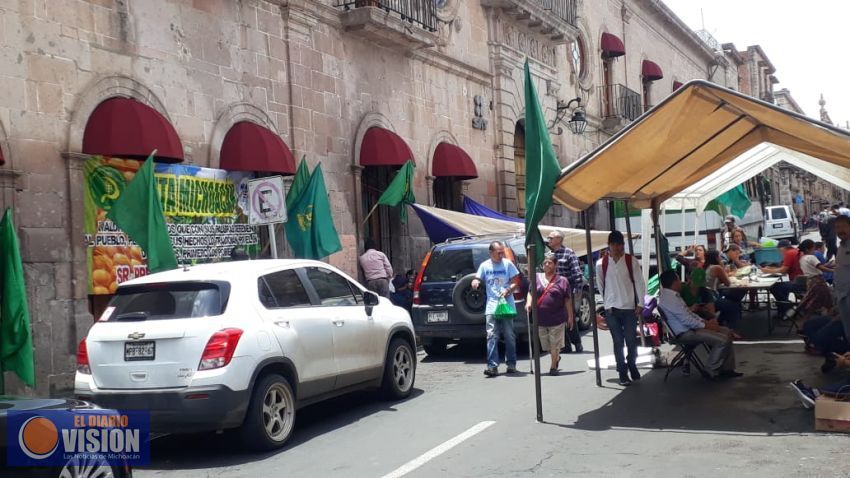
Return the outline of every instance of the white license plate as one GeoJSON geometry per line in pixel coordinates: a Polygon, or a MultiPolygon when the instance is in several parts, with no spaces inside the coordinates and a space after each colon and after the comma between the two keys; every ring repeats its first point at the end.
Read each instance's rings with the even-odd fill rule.
{"type": "Polygon", "coordinates": [[[775,229],[780,229],[784,226],[781,224],[774,224],[771,226],[775,229]]]}
{"type": "Polygon", "coordinates": [[[142,342],[125,342],[124,359],[127,361],[154,360],[155,358],[155,341],[144,341],[142,342]]]}
{"type": "Polygon", "coordinates": [[[427,322],[430,323],[448,322],[448,311],[429,311],[427,318],[427,322]]]}

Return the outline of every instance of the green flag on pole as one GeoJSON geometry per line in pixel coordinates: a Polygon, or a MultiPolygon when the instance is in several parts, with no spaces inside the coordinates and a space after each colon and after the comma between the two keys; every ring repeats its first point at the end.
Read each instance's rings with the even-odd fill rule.
{"type": "MultiPolygon", "coordinates": [[[[413,191],[413,181],[415,170],[415,163],[411,160],[407,160],[384,192],[378,200],[376,205],[398,206],[401,204],[414,204],[416,200],[413,191]]],[[[400,213],[402,223],[405,223],[407,219],[407,207],[402,207],[400,213]]]]}
{"type": "Polygon", "coordinates": [[[310,174],[309,169],[306,163],[306,155],[303,155],[299,164],[289,191],[286,196],[286,204],[287,212],[291,209],[293,205],[300,197],[300,196],[306,188],[310,178],[310,174]]]}
{"type": "Polygon", "coordinates": [[[526,212],[525,217],[526,247],[532,244],[536,244],[535,267],[543,262],[545,247],[538,226],[541,220],[551,207],[554,187],[561,170],[554,150],[531,76],[527,59],[525,65],[525,104],[526,108],[525,123],[525,160],[526,164],[525,205],[526,212]]]}
{"type": "Polygon", "coordinates": [[[24,383],[33,388],[35,384],[32,339],[22,262],[19,245],[12,219],[12,210],[7,208],[0,223],[0,394],[5,392],[3,372],[12,370],[24,383]]]}
{"type": "Polygon", "coordinates": [[[286,235],[295,257],[299,258],[320,259],[343,249],[333,222],[332,214],[325,185],[321,164],[317,164],[306,187],[300,197],[289,210],[288,220],[285,224],[286,235]]]}
{"type": "Polygon", "coordinates": [[[167,228],[160,199],[157,193],[156,180],[154,174],[153,154],[151,154],[112,206],[106,216],[113,222],[146,252],[149,272],[154,273],[177,268],[177,262],[167,228]]]}
{"type": "Polygon", "coordinates": [[[751,204],[743,183],[717,197],[708,203],[705,210],[712,210],[716,212],[721,216],[725,216],[730,212],[742,220],[751,204]]]}

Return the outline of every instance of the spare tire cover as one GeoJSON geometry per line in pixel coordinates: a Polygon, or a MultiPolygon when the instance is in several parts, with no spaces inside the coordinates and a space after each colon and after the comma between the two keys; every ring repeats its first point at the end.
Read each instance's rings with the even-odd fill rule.
{"type": "Polygon", "coordinates": [[[452,300],[455,312],[463,318],[467,320],[483,320],[487,301],[485,286],[482,282],[478,289],[472,289],[471,283],[477,276],[473,273],[465,276],[456,283],[452,293],[452,300]]]}

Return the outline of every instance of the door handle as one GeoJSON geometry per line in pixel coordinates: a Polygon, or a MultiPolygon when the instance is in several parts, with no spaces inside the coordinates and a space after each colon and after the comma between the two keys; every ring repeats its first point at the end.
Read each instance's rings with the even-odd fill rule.
{"type": "Polygon", "coordinates": [[[331,322],[338,327],[342,327],[344,324],[345,323],[344,320],[335,320],[331,322]]]}

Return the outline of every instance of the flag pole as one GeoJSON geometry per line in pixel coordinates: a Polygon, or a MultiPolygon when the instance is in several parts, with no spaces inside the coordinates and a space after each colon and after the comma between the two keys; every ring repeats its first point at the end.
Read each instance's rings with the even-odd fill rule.
{"type": "Polygon", "coordinates": [[[536,244],[529,244],[527,248],[529,271],[529,279],[530,285],[532,313],[529,319],[532,327],[529,336],[529,340],[532,345],[533,368],[535,387],[536,411],[536,418],[537,422],[543,422],[540,364],[540,357],[538,315],[537,273],[536,270],[536,244]]]}
{"type": "Polygon", "coordinates": [[[596,318],[595,274],[595,269],[596,265],[593,259],[593,254],[589,216],[587,210],[584,210],[583,216],[586,232],[586,246],[590,288],[589,300],[590,304],[590,312],[593,316],[591,321],[592,327],[594,350],[594,354],[596,381],[598,387],[602,387],[600,366],[599,359],[599,349],[598,330],[596,318]]]}
{"type": "Polygon", "coordinates": [[[380,204],[378,203],[376,203],[369,212],[364,219],[361,225],[361,226],[365,225],[369,218],[375,210],[380,204]]]}

